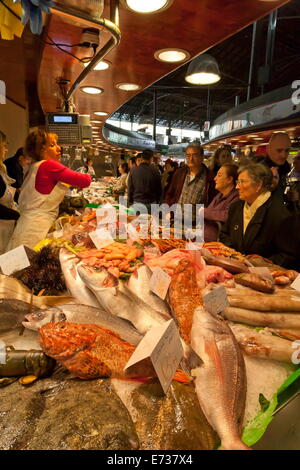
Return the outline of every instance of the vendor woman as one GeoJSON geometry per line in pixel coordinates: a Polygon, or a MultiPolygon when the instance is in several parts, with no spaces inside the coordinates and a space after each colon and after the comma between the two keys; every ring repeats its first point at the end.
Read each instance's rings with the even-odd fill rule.
{"type": "Polygon", "coordinates": [[[3,163],[4,158],[7,151],[7,140],[5,134],[0,131],[0,255],[4,253],[14,230],[15,222],[19,217],[19,213],[16,209],[16,205],[14,202],[14,196],[16,189],[11,186],[16,181],[9,177],[7,173],[6,167],[3,163]]]}
{"type": "Polygon", "coordinates": [[[47,133],[43,130],[39,129],[29,134],[27,138],[25,146],[25,154],[32,158],[32,164],[21,189],[19,200],[19,207],[21,215],[18,221],[8,248],[12,249],[22,244],[33,248],[41,239],[45,238],[51,226],[57,217],[58,213],[59,205],[63,199],[68,189],[68,185],[83,188],[90,186],[91,178],[89,174],[80,174],[71,170],[60,163],[61,149],[57,142],[57,138],[56,134],[47,133]]]}

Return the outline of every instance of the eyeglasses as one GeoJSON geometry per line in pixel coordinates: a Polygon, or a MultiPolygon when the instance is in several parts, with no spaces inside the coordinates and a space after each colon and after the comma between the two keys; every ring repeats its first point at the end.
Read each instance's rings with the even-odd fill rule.
{"type": "Polygon", "coordinates": [[[242,180],[237,180],[236,185],[237,186],[242,186],[246,183],[252,180],[246,179],[240,179],[242,180]]]}

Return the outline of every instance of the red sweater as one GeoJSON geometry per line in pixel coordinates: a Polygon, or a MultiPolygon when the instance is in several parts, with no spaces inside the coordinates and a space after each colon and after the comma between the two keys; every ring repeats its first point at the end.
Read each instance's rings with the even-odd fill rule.
{"type": "Polygon", "coordinates": [[[78,173],[66,167],[60,163],[53,160],[47,160],[39,166],[36,177],[35,185],[35,189],[42,194],[50,194],[53,189],[58,182],[65,183],[75,187],[84,188],[89,186],[91,182],[91,175],[78,173]]]}

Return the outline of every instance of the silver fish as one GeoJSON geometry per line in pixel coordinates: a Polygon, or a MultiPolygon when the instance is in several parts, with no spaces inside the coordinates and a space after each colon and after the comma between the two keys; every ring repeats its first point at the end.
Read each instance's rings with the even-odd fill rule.
{"type": "Polygon", "coordinates": [[[169,308],[166,302],[161,299],[150,290],[149,286],[152,273],[149,267],[145,265],[140,266],[135,272],[131,275],[127,285],[131,292],[132,292],[141,299],[157,311],[163,314],[168,318],[171,318],[169,308]]]}
{"type": "Polygon", "coordinates": [[[66,285],[71,295],[81,304],[87,305],[95,307],[99,307],[99,303],[94,295],[88,288],[81,278],[78,273],[78,268],[81,262],[74,254],[63,248],[60,251],[59,257],[62,271],[65,279],[66,285]]]}
{"type": "Polygon", "coordinates": [[[33,330],[37,330],[45,324],[51,322],[56,322],[67,321],[72,323],[89,324],[95,324],[114,331],[120,335],[124,340],[134,345],[138,344],[142,338],[142,335],[127,321],[114,315],[112,315],[101,308],[89,307],[91,306],[74,304],[75,305],[65,305],[36,311],[26,316],[26,320],[22,324],[27,328],[33,330]]]}
{"type": "Polygon", "coordinates": [[[78,269],[78,273],[89,288],[93,291],[102,307],[108,312],[112,314],[130,321],[141,334],[145,334],[150,328],[163,324],[166,320],[159,313],[144,302],[132,292],[120,281],[112,276],[104,269],[96,271],[86,266],[81,265],[78,269]]]}
{"type": "Polygon", "coordinates": [[[241,441],[240,437],[245,407],[246,391],[246,374],[244,361],[241,350],[230,329],[224,320],[210,314],[202,307],[196,307],[194,315],[191,336],[191,346],[204,362],[202,366],[193,370],[191,374],[195,376],[196,393],[203,411],[208,421],[218,434],[221,440],[222,448],[228,450],[248,450],[249,448],[241,441]]]}

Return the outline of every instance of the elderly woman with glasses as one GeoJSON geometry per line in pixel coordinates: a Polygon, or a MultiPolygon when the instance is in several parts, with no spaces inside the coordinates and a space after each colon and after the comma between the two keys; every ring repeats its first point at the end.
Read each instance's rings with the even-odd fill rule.
{"type": "Polygon", "coordinates": [[[245,254],[257,254],[270,259],[276,264],[288,268],[293,267],[295,259],[298,255],[292,247],[295,243],[290,243],[290,238],[295,236],[289,233],[285,223],[290,214],[284,205],[281,199],[279,199],[271,193],[271,189],[273,176],[271,170],[265,165],[258,163],[254,163],[240,168],[238,172],[238,177],[236,186],[238,190],[240,200],[233,202],[229,209],[228,218],[221,231],[219,240],[228,246],[233,248],[245,254]]]}

